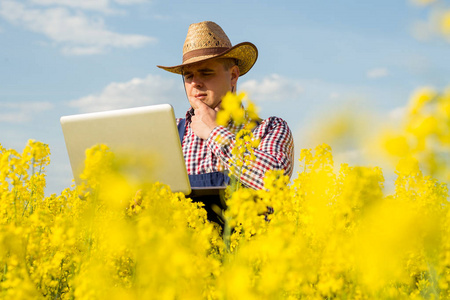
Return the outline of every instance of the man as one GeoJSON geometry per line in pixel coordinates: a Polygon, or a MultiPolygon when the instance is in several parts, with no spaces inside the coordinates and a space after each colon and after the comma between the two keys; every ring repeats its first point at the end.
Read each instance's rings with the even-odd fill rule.
{"type": "MultiPolygon", "coordinates": [[[[250,70],[256,61],[258,54],[256,46],[248,42],[242,43],[232,46],[227,36],[220,26],[212,22],[207,21],[190,25],[183,49],[183,60],[181,65],[171,67],[157,66],[167,71],[182,75],[187,96],[191,107],[186,114],[186,118],[177,120],[179,126],[183,152],[187,169],[192,186],[222,186],[228,183],[228,176],[223,173],[230,170],[231,150],[235,143],[235,134],[241,129],[232,123],[225,127],[216,125],[216,115],[220,108],[222,98],[229,91],[236,92],[238,78],[250,70]]],[[[291,132],[286,122],[278,117],[271,117],[260,122],[253,132],[254,136],[261,139],[259,146],[254,152],[256,159],[248,166],[239,179],[244,186],[255,189],[262,189],[264,176],[267,170],[284,170],[285,174],[291,176],[293,168],[292,164],[293,156],[293,140],[291,132]]]]}

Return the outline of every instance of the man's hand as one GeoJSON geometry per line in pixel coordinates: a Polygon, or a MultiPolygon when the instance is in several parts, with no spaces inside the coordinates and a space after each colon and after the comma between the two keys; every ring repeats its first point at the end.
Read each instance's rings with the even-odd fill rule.
{"type": "Polygon", "coordinates": [[[192,119],[191,127],[195,135],[205,140],[208,138],[211,132],[214,128],[218,126],[216,122],[216,115],[220,108],[220,104],[214,109],[210,107],[204,103],[200,100],[196,99],[191,99],[192,104],[193,109],[194,107],[195,114],[192,119]]]}

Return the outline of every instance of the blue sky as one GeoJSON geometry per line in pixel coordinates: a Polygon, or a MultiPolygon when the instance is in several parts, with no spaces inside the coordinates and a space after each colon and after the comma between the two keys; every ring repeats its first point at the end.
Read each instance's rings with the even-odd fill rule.
{"type": "Polygon", "coordinates": [[[430,9],[405,0],[358,1],[354,0],[328,1],[226,1],[96,0],[0,0],[0,142],[4,147],[22,150],[28,139],[36,139],[50,145],[52,162],[47,172],[47,193],[57,193],[71,184],[71,172],[59,120],[60,116],[93,111],[166,103],[174,105],[176,116],[182,116],[188,107],[180,78],[155,66],[180,64],[182,47],[189,24],[206,20],[216,21],[225,30],[233,44],[245,41],[253,42],[259,48],[259,58],[253,69],[239,80],[238,90],[247,92],[260,108],[262,117],[273,115],[285,118],[294,133],[297,152],[302,148],[312,146],[306,137],[311,133],[313,123],[323,118],[323,114],[342,110],[367,111],[387,119],[405,106],[411,93],[418,87],[429,85],[442,89],[450,82],[450,43],[434,35],[427,21],[430,9]]]}

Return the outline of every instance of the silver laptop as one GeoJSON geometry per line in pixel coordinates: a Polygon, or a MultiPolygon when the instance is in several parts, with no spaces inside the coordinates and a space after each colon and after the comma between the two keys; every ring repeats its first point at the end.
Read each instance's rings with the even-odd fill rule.
{"type": "Polygon", "coordinates": [[[169,104],[150,106],[67,116],[63,116],[60,120],[75,182],[78,186],[81,182],[80,175],[84,168],[85,150],[99,144],[104,144],[108,146],[117,158],[124,162],[121,169],[130,180],[153,182],[157,181],[169,185],[173,192],[181,192],[188,196],[191,192],[190,186],[173,109],[169,104]]]}

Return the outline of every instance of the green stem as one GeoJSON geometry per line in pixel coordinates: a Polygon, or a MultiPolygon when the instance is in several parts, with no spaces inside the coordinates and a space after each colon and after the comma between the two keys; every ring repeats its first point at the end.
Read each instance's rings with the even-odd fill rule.
{"type": "Polygon", "coordinates": [[[223,238],[225,245],[225,249],[227,253],[230,253],[231,251],[230,247],[231,241],[231,228],[229,225],[229,218],[225,218],[225,222],[223,238]]]}
{"type": "Polygon", "coordinates": [[[8,266],[6,262],[4,264],[3,275],[0,281],[1,282],[5,281],[6,279],[6,274],[8,271],[8,266]]]}

